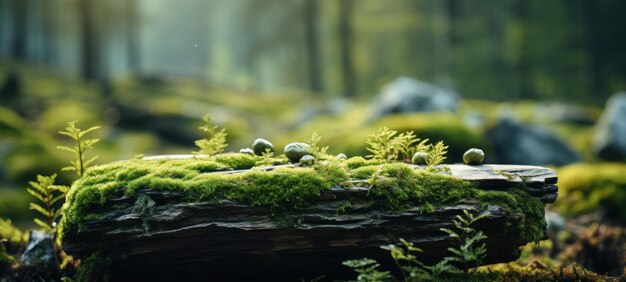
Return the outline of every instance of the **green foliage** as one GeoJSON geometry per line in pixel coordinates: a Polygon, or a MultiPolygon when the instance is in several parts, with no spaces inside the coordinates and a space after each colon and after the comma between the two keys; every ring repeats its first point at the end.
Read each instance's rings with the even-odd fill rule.
{"type": "Polygon", "coordinates": [[[386,127],[382,127],[378,131],[371,134],[366,143],[370,146],[366,149],[373,154],[366,157],[378,160],[389,161],[395,160],[396,156],[396,148],[394,148],[393,137],[397,132],[386,127]]]}
{"type": "Polygon", "coordinates": [[[626,205],[622,204],[626,201],[626,164],[620,163],[580,163],[567,166],[558,170],[559,180],[559,200],[555,203],[555,207],[561,212],[567,215],[572,216],[578,215],[595,211],[599,209],[604,209],[606,217],[611,217],[618,220],[626,220],[626,205]]]}
{"type": "Polygon", "coordinates": [[[488,213],[484,213],[478,216],[476,216],[464,209],[464,216],[457,215],[456,220],[453,220],[454,225],[459,232],[449,229],[443,228],[439,229],[445,232],[451,237],[457,240],[459,244],[459,248],[447,248],[454,256],[445,258],[448,260],[461,263],[463,267],[463,271],[466,275],[470,268],[480,266],[486,255],[486,244],[481,242],[488,237],[482,231],[474,229],[472,226],[475,222],[489,215],[488,213]]]}
{"type": "Polygon", "coordinates": [[[75,282],[90,282],[95,281],[102,282],[106,282],[110,281],[110,275],[108,270],[112,260],[98,252],[92,254],[81,262],[81,266],[76,273],[75,282]]]}
{"type": "Polygon", "coordinates": [[[327,151],[329,147],[328,146],[320,147],[319,142],[321,141],[322,137],[316,132],[314,132],[310,138],[305,141],[310,147],[311,148],[305,148],[309,154],[311,154],[316,160],[320,160],[327,157],[327,151]]]}
{"type": "Polygon", "coordinates": [[[367,143],[370,146],[366,149],[372,153],[369,157],[375,160],[390,162],[401,160],[406,163],[411,163],[411,158],[415,152],[424,152],[428,153],[427,164],[431,167],[442,163],[446,158],[448,146],[445,146],[441,140],[434,145],[427,143],[429,139],[422,140],[416,137],[413,131],[397,134],[399,132],[383,127],[369,136],[367,143]]]}
{"type": "Polygon", "coordinates": [[[35,218],[34,221],[44,231],[56,236],[56,227],[60,214],[57,203],[63,200],[69,188],[61,185],[55,185],[54,183],[56,179],[56,174],[49,176],[45,176],[37,175],[37,182],[31,181],[30,184],[30,188],[27,188],[28,193],[38,200],[38,203],[30,202],[30,209],[34,210],[41,214],[42,218],[43,219],[35,218]]]}
{"type": "Polygon", "coordinates": [[[0,218],[0,240],[5,239],[7,244],[19,246],[26,244],[27,240],[27,234],[23,232],[12,224],[11,220],[7,220],[0,218]]]}
{"type": "MultiPolygon", "coordinates": [[[[452,262],[459,262],[463,267],[464,278],[468,278],[468,271],[470,267],[479,267],[486,255],[486,247],[484,243],[480,244],[486,237],[483,232],[475,229],[471,225],[488,215],[485,213],[475,216],[464,209],[464,216],[458,215],[456,220],[452,220],[458,232],[443,228],[441,230],[447,233],[453,238],[457,240],[460,246],[457,248],[447,248],[454,255],[446,257],[439,262],[431,266],[427,266],[419,260],[418,255],[422,250],[404,239],[400,239],[400,245],[392,244],[380,247],[389,252],[402,276],[401,281],[439,281],[443,278],[448,278],[453,277],[462,272],[452,262]]],[[[377,268],[381,265],[374,260],[365,258],[358,260],[351,260],[343,262],[343,264],[352,268],[359,274],[357,281],[396,281],[397,279],[391,275],[389,271],[381,271],[377,268]]]]}
{"type": "Polygon", "coordinates": [[[445,146],[443,142],[439,140],[439,142],[434,145],[435,146],[429,146],[431,147],[429,152],[428,153],[427,164],[431,166],[437,165],[442,163],[446,158],[446,157],[448,146],[445,146]]]}
{"type": "Polygon", "coordinates": [[[377,270],[381,265],[374,260],[366,258],[361,259],[344,261],[343,264],[349,267],[354,269],[358,274],[357,281],[392,281],[393,277],[389,271],[383,271],[377,270]]]}
{"type": "Polygon", "coordinates": [[[275,164],[275,160],[273,159],[274,153],[270,148],[266,148],[265,150],[266,151],[262,153],[261,160],[257,161],[255,164],[255,166],[270,166],[275,164]]]}
{"type": "Polygon", "coordinates": [[[200,139],[195,141],[196,146],[200,148],[200,150],[192,153],[197,154],[205,154],[210,156],[215,155],[220,153],[227,147],[226,140],[227,134],[225,128],[219,130],[217,125],[215,125],[213,121],[213,117],[206,115],[202,118],[205,123],[206,124],[198,128],[208,136],[204,139],[200,139]]]}
{"type": "Polygon", "coordinates": [[[17,261],[15,258],[7,253],[7,250],[4,244],[9,240],[1,238],[0,239],[0,276],[4,277],[4,273],[14,265],[17,261]]]}
{"type": "Polygon", "coordinates": [[[64,131],[59,131],[60,134],[70,137],[75,143],[74,147],[61,146],[57,146],[57,148],[74,154],[75,159],[69,163],[72,165],[63,168],[64,171],[76,171],[78,178],[82,177],[85,171],[99,156],[95,156],[90,159],[85,159],[85,152],[92,148],[100,139],[84,139],[83,137],[87,134],[101,128],[98,126],[91,127],[85,130],[76,127],[77,121],[70,121],[64,131]]]}
{"type": "Polygon", "coordinates": [[[398,132],[385,127],[384,127],[369,135],[367,143],[370,146],[366,149],[373,154],[367,156],[376,160],[381,160],[389,162],[398,160],[399,158],[406,163],[411,163],[410,159],[416,151],[425,151],[430,147],[426,144],[429,139],[422,140],[416,137],[413,131],[410,131],[396,135],[398,132]]]}

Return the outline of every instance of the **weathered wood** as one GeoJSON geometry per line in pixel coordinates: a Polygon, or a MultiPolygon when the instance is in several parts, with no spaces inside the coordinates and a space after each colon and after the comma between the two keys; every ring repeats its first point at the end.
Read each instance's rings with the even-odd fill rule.
{"type": "MultiPolygon", "coordinates": [[[[367,198],[367,186],[357,187],[345,188],[337,187],[325,191],[311,206],[296,214],[271,214],[268,208],[251,206],[245,203],[225,200],[218,202],[185,202],[181,192],[140,191],[132,196],[122,195],[105,203],[102,219],[88,222],[79,232],[67,234],[63,241],[66,252],[83,258],[96,251],[107,253],[114,258],[112,268],[113,276],[119,279],[177,279],[206,277],[233,280],[249,278],[297,281],[301,278],[311,278],[324,274],[334,278],[350,276],[352,271],[341,264],[343,260],[367,257],[389,262],[389,254],[378,246],[396,242],[401,238],[411,241],[424,250],[423,262],[436,262],[448,254],[447,248],[455,243],[439,228],[453,228],[452,220],[464,210],[479,212],[485,205],[470,198],[452,206],[440,207],[432,213],[422,213],[420,205],[399,213],[378,210],[366,201],[353,201],[343,214],[336,211],[351,200],[367,198]]],[[[556,200],[556,175],[552,169],[530,166],[486,165],[481,166],[447,165],[452,176],[475,182],[482,189],[506,189],[518,187],[547,203],[556,200]]],[[[476,225],[487,234],[488,262],[501,262],[515,260],[519,255],[519,247],[527,243],[520,235],[519,230],[513,228],[521,219],[500,206],[487,203],[488,216],[476,225]]],[[[232,171],[215,173],[239,173],[232,171]]]]}

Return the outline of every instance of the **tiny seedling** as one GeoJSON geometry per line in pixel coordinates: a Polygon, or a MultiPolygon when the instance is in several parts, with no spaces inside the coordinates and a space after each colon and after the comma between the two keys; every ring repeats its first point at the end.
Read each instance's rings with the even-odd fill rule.
{"type": "Polygon", "coordinates": [[[90,139],[84,139],[83,136],[100,128],[100,126],[94,126],[84,130],[77,127],[76,126],[77,121],[70,121],[64,131],[59,131],[60,134],[70,137],[74,141],[75,145],[73,147],[61,146],[57,146],[57,148],[74,154],[75,158],[74,160],[70,162],[70,166],[62,168],[63,171],[75,171],[80,179],[83,176],[86,169],[88,167],[99,157],[95,156],[89,159],[85,159],[85,152],[92,148],[99,140],[98,138],[90,139]]]}

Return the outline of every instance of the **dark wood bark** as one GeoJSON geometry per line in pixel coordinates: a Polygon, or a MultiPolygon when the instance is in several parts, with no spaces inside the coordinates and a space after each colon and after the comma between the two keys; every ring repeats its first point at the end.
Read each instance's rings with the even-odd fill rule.
{"type": "MultiPolygon", "coordinates": [[[[454,228],[451,221],[465,210],[480,212],[486,203],[489,215],[475,226],[487,234],[488,263],[514,261],[519,255],[519,247],[527,243],[516,228],[508,228],[509,224],[516,226],[519,216],[496,204],[478,202],[471,198],[456,204],[439,208],[434,213],[422,213],[420,205],[398,213],[377,209],[371,201],[357,201],[367,197],[368,188],[361,188],[357,182],[354,188],[331,188],[315,199],[313,205],[298,213],[273,214],[265,207],[253,207],[245,203],[226,200],[218,202],[189,202],[183,199],[183,193],[144,190],[132,196],[124,195],[107,201],[101,211],[104,216],[99,220],[87,222],[79,232],[68,232],[64,238],[64,250],[82,259],[97,250],[113,257],[112,274],[115,279],[188,279],[206,277],[216,280],[264,279],[297,281],[301,278],[310,279],[320,275],[333,279],[354,277],[352,271],[340,263],[345,260],[366,257],[376,259],[385,264],[391,264],[389,253],[378,246],[397,242],[401,238],[413,242],[425,251],[420,259],[427,263],[433,263],[448,255],[447,249],[456,243],[439,228],[454,228]],[[350,201],[354,204],[339,215],[337,209],[350,201]]],[[[545,202],[553,202],[556,198],[556,176],[553,170],[539,167],[521,166],[478,166],[450,165],[450,171],[453,176],[475,182],[484,189],[520,187],[545,202]]]]}

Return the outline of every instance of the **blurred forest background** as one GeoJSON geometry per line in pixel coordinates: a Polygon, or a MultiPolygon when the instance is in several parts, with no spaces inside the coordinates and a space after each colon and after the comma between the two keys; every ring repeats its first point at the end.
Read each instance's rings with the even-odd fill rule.
{"type": "Polygon", "coordinates": [[[626,55],[622,50],[626,31],[622,28],[626,22],[621,13],[626,7],[623,1],[556,0],[552,1],[498,0],[467,1],[455,0],[434,1],[430,0],[359,1],[311,0],[280,1],[276,0],[187,0],[174,6],[167,0],[2,0],[0,4],[0,52],[2,56],[54,69],[56,73],[93,80],[109,79],[130,74],[143,78],[170,76],[187,77],[226,87],[267,91],[282,89],[298,89],[322,95],[367,96],[374,94],[381,85],[402,74],[456,89],[466,97],[502,100],[535,98],[587,102],[599,105],[612,93],[626,86],[626,55]]]}
{"type": "Polygon", "coordinates": [[[319,132],[332,154],[364,155],[367,135],[383,125],[399,131],[415,130],[418,136],[450,145],[447,163],[459,162],[464,151],[475,146],[485,150],[487,162],[554,166],[559,175],[559,198],[548,214],[553,234],[551,258],[560,253],[599,273],[623,274],[626,263],[626,174],[626,95],[615,94],[626,90],[626,0],[387,0],[180,0],[0,0],[0,218],[9,218],[20,227],[32,227],[29,197],[24,188],[39,174],[59,173],[60,183],[71,183],[76,174],[59,171],[71,158],[55,148],[70,142],[57,133],[68,121],[77,120],[80,128],[103,125],[96,134],[101,140],[94,149],[98,164],[132,158],[137,154],[189,153],[202,135],[198,130],[203,114],[211,114],[220,127],[226,127],[230,152],[249,147],[255,138],[268,138],[280,152],[284,145],[319,132]],[[589,264],[584,262],[590,252],[596,256],[589,264]],[[588,225],[600,221],[602,228],[588,225]]]}

